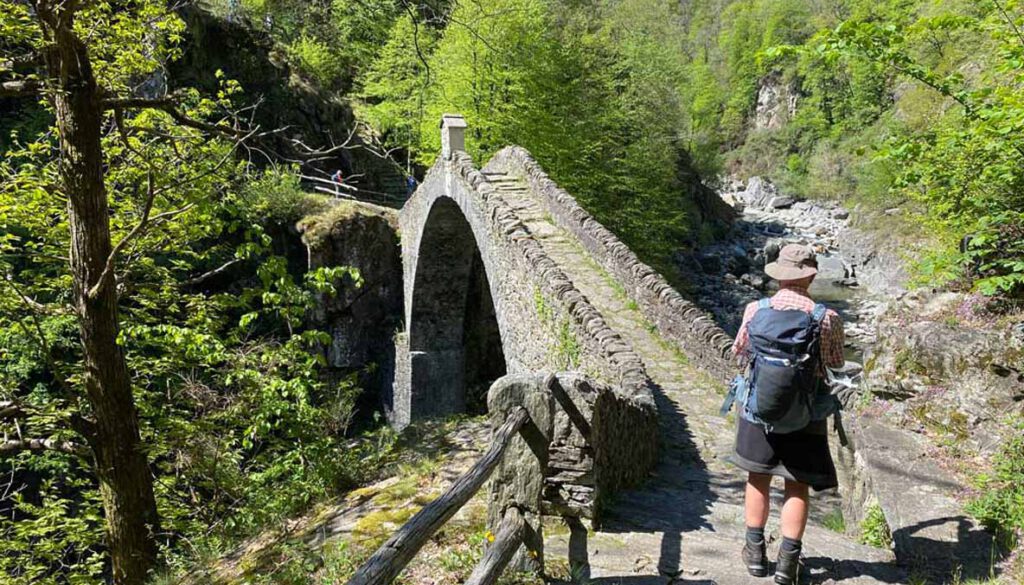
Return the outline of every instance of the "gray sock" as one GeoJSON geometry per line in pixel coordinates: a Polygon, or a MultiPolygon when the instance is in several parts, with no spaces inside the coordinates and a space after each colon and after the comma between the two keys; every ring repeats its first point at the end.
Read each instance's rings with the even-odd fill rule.
{"type": "Polygon", "coordinates": [[[746,539],[748,543],[760,545],[765,541],[764,528],[762,527],[747,527],[746,532],[746,539]]]}
{"type": "Polygon", "coordinates": [[[800,552],[802,545],[802,540],[791,539],[787,537],[783,537],[781,545],[781,551],[788,553],[800,552]]]}

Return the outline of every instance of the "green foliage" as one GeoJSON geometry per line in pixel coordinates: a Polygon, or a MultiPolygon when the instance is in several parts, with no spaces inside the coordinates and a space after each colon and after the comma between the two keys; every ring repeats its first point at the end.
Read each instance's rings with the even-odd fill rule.
{"type": "Polygon", "coordinates": [[[867,508],[865,515],[860,524],[860,543],[880,548],[890,548],[892,545],[892,537],[890,528],[886,520],[883,512],[879,504],[874,503],[867,508]]]}
{"type": "Polygon", "coordinates": [[[556,354],[563,367],[567,369],[574,369],[578,367],[581,353],[581,347],[573,331],[569,319],[565,318],[559,322],[557,329],[556,354]]]}
{"type": "Polygon", "coordinates": [[[436,123],[443,112],[461,112],[470,124],[466,147],[477,160],[484,160],[501,147],[516,143],[532,152],[557,182],[578,197],[583,204],[646,259],[671,271],[670,254],[690,240],[694,219],[686,190],[693,179],[681,129],[686,125],[681,96],[685,86],[683,61],[672,40],[679,35],[675,4],[661,0],[645,0],[580,7],[539,0],[456,2],[444,30],[437,30],[428,19],[404,17],[396,22],[377,62],[359,78],[363,103],[357,110],[390,145],[412,149],[421,164],[432,165],[440,146],[436,123]]]}
{"type": "Polygon", "coordinates": [[[844,534],[846,530],[846,525],[844,516],[841,508],[836,508],[825,516],[822,520],[822,524],[828,529],[840,534],[844,534]]]}
{"type": "Polygon", "coordinates": [[[288,46],[288,55],[291,60],[325,87],[331,87],[336,85],[342,80],[345,72],[346,63],[340,53],[323,41],[313,36],[303,35],[288,46]]]}
{"type": "MultiPolygon", "coordinates": [[[[856,13],[833,30],[819,34],[800,52],[811,73],[817,61],[831,67],[830,72],[810,76],[813,100],[831,128],[855,131],[877,121],[887,128],[885,136],[875,142],[874,158],[894,169],[889,186],[890,196],[917,204],[922,220],[937,237],[937,246],[922,266],[922,277],[942,282],[965,276],[973,277],[976,288],[985,294],[1024,295],[1024,252],[1018,244],[1022,222],[1019,210],[1024,202],[1024,138],[1024,101],[1014,88],[1024,77],[1024,46],[1019,35],[1024,16],[1020,2],[1005,3],[983,2],[968,11],[956,5],[942,5],[933,10],[918,10],[911,6],[880,7],[856,13]],[[893,103],[882,98],[897,81],[916,83],[893,103]],[[976,240],[966,255],[952,252],[960,236],[971,234],[976,240]],[[888,120],[879,106],[893,109],[896,115],[888,120]],[[844,79],[836,79],[835,71],[846,74],[844,79]]],[[[844,189],[856,190],[856,183],[844,189]]]]}
{"type": "MultiPolygon", "coordinates": [[[[344,447],[359,390],[354,374],[343,376],[325,369],[323,355],[329,336],[305,326],[306,316],[321,296],[361,285],[357,272],[341,267],[311,271],[288,264],[279,233],[312,205],[292,171],[258,171],[238,159],[236,145],[182,125],[161,109],[131,109],[117,121],[107,112],[102,146],[113,242],[133,237],[116,259],[121,324],[119,341],[128,362],[146,453],[152,467],[161,522],[159,540],[171,571],[184,570],[198,557],[219,554],[244,536],[372,476],[388,455],[387,445],[365,440],[344,447]]],[[[66,195],[55,191],[57,133],[45,101],[40,115],[23,124],[1,116],[14,130],[0,161],[0,399],[16,402],[25,414],[0,420],[5,437],[22,436],[81,444],[72,422],[90,413],[82,407],[81,353],[66,256],[69,244],[66,195]]],[[[89,459],[67,451],[27,451],[3,460],[5,474],[12,482],[0,526],[4,547],[0,569],[12,584],[99,583],[109,577],[98,488],[89,459]]],[[[99,81],[109,92],[125,92],[177,54],[183,24],[163,3],[89,4],[78,25],[105,33],[87,36],[99,81]]],[[[193,119],[218,122],[247,99],[238,84],[219,76],[220,91],[209,97],[187,87],[179,89],[180,111],[193,119]]],[[[38,45],[19,5],[4,1],[0,13],[4,50],[38,45]]]]}
{"type": "Polygon", "coordinates": [[[979,492],[966,506],[966,511],[988,528],[998,534],[1008,548],[1012,548],[1024,530],[1024,421],[1018,420],[1011,424],[1008,437],[993,460],[991,470],[977,475],[974,479],[974,483],[979,492]]]}
{"type": "Polygon", "coordinates": [[[327,205],[322,198],[311,194],[303,190],[300,185],[300,178],[297,169],[271,168],[253,177],[245,183],[241,192],[241,201],[253,218],[261,218],[269,224],[291,224],[306,216],[322,211],[327,205]]]}

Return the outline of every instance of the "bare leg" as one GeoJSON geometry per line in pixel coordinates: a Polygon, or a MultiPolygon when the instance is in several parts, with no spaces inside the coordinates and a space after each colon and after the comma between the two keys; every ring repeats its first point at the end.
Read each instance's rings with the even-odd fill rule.
{"type": "MultiPolygon", "coordinates": [[[[785,492],[781,518],[781,530],[783,537],[798,541],[802,539],[807,524],[809,507],[808,501],[809,491],[809,485],[787,480],[785,484],[785,492]]],[[[748,523],[750,518],[749,498],[750,488],[748,482],[748,509],[747,513],[748,523]]]]}
{"type": "Polygon", "coordinates": [[[745,493],[745,518],[746,526],[752,528],[764,528],[768,520],[770,502],[769,497],[769,492],[771,481],[771,476],[766,474],[749,473],[745,493]]]}

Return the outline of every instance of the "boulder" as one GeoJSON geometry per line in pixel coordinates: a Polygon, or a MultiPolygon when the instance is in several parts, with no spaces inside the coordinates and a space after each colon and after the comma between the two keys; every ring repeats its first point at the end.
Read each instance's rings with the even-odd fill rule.
{"type": "Polygon", "coordinates": [[[964,487],[931,455],[931,447],[925,437],[894,427],[878,417],[863,415],[848,421],[847,428],[851,441],[850,447],[834,447],[844,501],[843,510],[848,532],[856,531],[870,505],[877,502],[890,529],[897,559],[908,564],[913,563],[939,575],[948,576],[953,571],[962,571],[961,577],[967,580],[986,576],[991,564],[992,536],[964,513],[957,496],[964,487]]]}
{"type": "Polygon", "coordinates": [[[770,202],[770,207],[777,209],[785,209],[791,207],[796,203],[796,199],[792,197],[788,196],[777,196],[772,198],[770,202]]]}

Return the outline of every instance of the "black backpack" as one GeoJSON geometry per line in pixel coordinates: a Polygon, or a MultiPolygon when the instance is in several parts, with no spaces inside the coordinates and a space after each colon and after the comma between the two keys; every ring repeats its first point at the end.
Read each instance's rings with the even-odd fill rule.
{"type": "Polygon", "coordinates": [[[741,414],[745,419],[765,427],[766,432],[784,434],[800,430],[813,420],[821,420],[838,411],[840,403],[829,391],[819,392],[821,381],[818,375],[820,359],[821,325],[827,311],[824,305],[816,304],[812,313],[799,310],[780,310],[770,307],[770,299],[762,299],[758,304],[758,309],[747,325],[749,341],[747,351],[750,362],[747,379],[738,375],[722,408],[723,414],[727,412],[735,399],[739,401],[741,414]]]}

